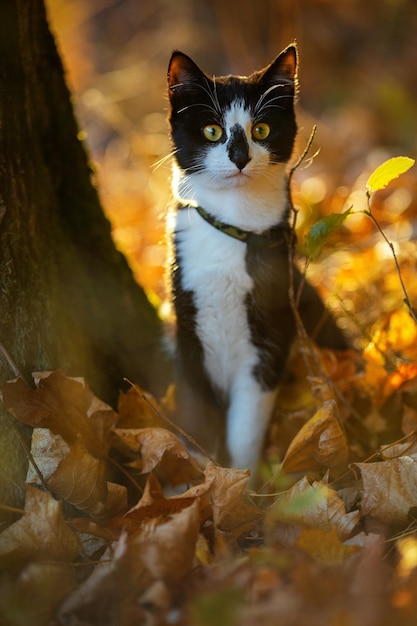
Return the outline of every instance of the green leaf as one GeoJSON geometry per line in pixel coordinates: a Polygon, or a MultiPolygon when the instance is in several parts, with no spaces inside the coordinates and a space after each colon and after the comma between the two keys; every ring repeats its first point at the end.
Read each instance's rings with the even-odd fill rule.
{"type": "Polygon", "coordinates": [[[374,171],[368,179],[366,186],[369,193],[371,193],[383,189],[393,180],[410,169],[414,165],[415,160],[411,158],[403,156],[398,156],[387,160],[374,170],[374,171]]]}
{"type": "Polygon", "coordinates": [[[315,260],[321,253],[323,247],[328,240],[343,223],[352,211],[352,206],[344,212],[340,214],[331,214],[321,219],[312,226],[306,236],[305,241],[306,254],[307,254],[309,261],[315,260]]]}

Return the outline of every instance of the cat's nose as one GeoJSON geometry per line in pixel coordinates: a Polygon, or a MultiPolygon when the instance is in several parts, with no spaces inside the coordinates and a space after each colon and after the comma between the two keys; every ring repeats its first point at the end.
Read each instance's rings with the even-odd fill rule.
{"type": "Polygon", "coordinates": [[[229,152],[229,157],[231,161],[235,164],[240,171],[242,171],[250,160],[251,160],[247,149],[236,148],[229,152]]]}
{"type": "Polygon", "coordinates": [[[229,159],[237,166],[237,167],[241,172],[251,159],[249,152],[249,145],[243,128],[238,123],[231,128],[230,139],[227,145],[229,159]]]}

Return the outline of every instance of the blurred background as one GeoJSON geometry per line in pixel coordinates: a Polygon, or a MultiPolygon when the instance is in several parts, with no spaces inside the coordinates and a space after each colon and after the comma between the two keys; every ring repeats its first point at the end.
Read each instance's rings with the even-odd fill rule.
{"type": "MultiPolygon", "coordinates": [[[[297,225],[301,233],[322,215],[353,205],[356,210],[365,207],[365,183],[372,170],[387,158],[399,155],[416,156],[417,150],[417,1],[411,0],[173,0],[46,0],[49,21],[63,59],[81,130],[96,168],[95,176],[104,209],[112,223],[115,243],[127,256],[135,274],[155,303],[164,297],[164,216],[170,197],[170,161],[161,161],[171,150],[167,132],[166,67],[174,47],[188,53],[208,74],[247,74],[268,64],[288,44],[296,39],[300,55],[298,116],[300,131],[295,157],[303,151],[314,124],[318,124],[311,154],[319,151],[312,162],[306,161],[294,176],[294,196],[299,213],[297,225]]],[[[374,226],[362,214],[348,220],[335,246],[320,265],[312,267],[312,276],[325,292],[336,294],[335,309],[343,299],[344,311],[354,307],[362,322],[372,321],[379,312],[371,310],[387,276],[383,266],[390,254],[386,246],[378,246],[374,226]]],[[[398,246],[411,282],[415,283],[416,173],[414,168],[386,191],[379,193],[375,201],[376,215],[398,246]]]]}

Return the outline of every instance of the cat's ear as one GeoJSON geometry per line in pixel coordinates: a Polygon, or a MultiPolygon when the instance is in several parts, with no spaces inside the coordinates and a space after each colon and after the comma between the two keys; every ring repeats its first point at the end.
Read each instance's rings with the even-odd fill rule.
{"type": "Polygon", "coordinates": [[[278,56],[263,72],[261,78],[264,81],[275,83],[285,78],[297,84],[297,76],[298,56],[296,44],[294,43],[289,46],[281,52],[278,56]]]}
{"type": "Polygon", "coordinates": [[[176,89],[176,88],[194,84],[201,81],[204,77],[204,74],[198,67],[190,57],[179,51],[174,51],[172,55],[168,68],[168,84],[170,97],[176,89]]]}

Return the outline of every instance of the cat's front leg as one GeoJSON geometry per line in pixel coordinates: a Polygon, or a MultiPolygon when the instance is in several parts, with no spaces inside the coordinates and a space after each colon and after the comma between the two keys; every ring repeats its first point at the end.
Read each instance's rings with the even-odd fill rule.
{"type": "Polygon", "coordinates": [[[227,417],[227,446],[230,456],[230,466],[237,468],[251,469],[251,484],[253,485],[256,475],[265,435],[275,402],[277,390],[265,391],[251,374],[247,374],[237,379],[232,390],[227,417]]]}

